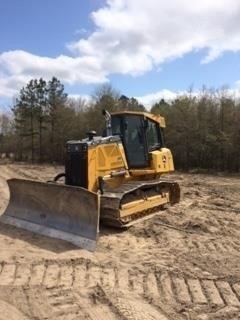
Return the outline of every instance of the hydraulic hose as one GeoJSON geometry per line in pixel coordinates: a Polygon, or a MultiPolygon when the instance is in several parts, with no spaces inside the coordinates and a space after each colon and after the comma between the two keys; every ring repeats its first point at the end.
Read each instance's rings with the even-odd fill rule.
{"type": "Polygon", "coordinates": [[[66,176],[66,173],[60,173],[54,177],[53,181],[56,182],[61,178],[66,176]]]}

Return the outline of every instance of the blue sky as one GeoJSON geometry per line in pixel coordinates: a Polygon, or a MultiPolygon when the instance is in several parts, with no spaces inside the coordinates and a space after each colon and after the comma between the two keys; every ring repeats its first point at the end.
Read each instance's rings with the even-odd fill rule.
{"type": "Polygon", "coordinates": [[[90,95],[97,88],[105,83],[109,83],[122,94],[135,97],[147,105],[163,97],[173,97],[191,87],[196,91],[203,86],[218,88],[225,85],[237,93],[240,86],[240,2],[236,0],[204,0],[192,4],[187,0],[173,0],[169,2],[154,0],[55,0],[0,0],[0,108],[5,108],[10,105],[20,89],[32,78],[50,79],[54,75],[64,83],[67,94],[83,96],[90,95]]]}

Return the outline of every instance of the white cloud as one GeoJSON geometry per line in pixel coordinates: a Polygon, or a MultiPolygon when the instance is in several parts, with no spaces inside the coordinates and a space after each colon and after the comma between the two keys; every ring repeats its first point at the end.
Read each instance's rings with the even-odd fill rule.
{"type": "Polygon", "coordinates": [[[34,77],[50,78],[54,75],[63,81],[70,84],[82,83],[95,84],[106,82],[110,74],[129,74],[133,76],[138,76],[153,68],[159,69],[164,62],[175,59],[194,50],[207,49],[207,54],[201,63],[208,63],[218,57],[226,51],[236,52],[240,50],[240,2],[236,0],[204,0],[200,1],[178,0],[167,1],[151,0],[107,0],[105,6],[91,14],[96,29],[89,36],[79,33],[80,40],[67,45],[70,55],[60,55],[54,58],[37,56],[25,51],[16,50],[0,53],[0,96],[10,96],[24,84],[27,79],[34,77]]]}
{"type": "Polygon", "coordinates": [[[37,56],[21,50],[14,51],[9,51],[0,55],[0,66],[5,70],[7,75],[25,76],[29,75],[32,77],[39,77],[48,78],[54,76],[54,75],[60,78],[64,81],[70,83],[82,82],[87,83],[99,83],[104,82],[107,80],[97,61],[96,57],[90,56],[85,56],[73,58],[69,56],[61,55],[55,58],[43,57],[37,56]]]}
{"type": "Polygon", "coordinates": [[[135,97],[135,98],[147,108],[149,109],[154,103],[158,102],[162,99],[166,100],[166,101],[175,99],[178,96],[182,95],[187,94],[187,91],[172,91],[167,89],[163,89],[163,90],[141,96],[135,97]]]}
{"type": "MultiPolygon", "coordinates": [[[[153,104],[158,102],[162,99],[169,102],[170,101],[182,96],[189,95],[196,97],[201,97],[201,95],[205,92],[201,90],[192,90],[191,88],[187,91],[188,90],[177,91],[173,91],[165,89],[151,93],[141,96],[135,97],[138,101],[144,105],[148,110],[152,107],[153,104]]],[[[238,81],[237,81],[234,88],[222,88],[216,89],[215,94],[217,94],[217,89],[219,93],[219,98],[223,92],[225,97],[228,96],[232,98],[239,99],[240,99],[240,80],[238,81]]],[[[211,92],[211,88],[210,91],[208,92],[211,92]]]]}
{"type": "Polygon", "coordinates": [[[235,82],[234,87],[238,89],[239,91],[240,89],[240,80],[239,80],[235,82]]]}
{"type": "Polygon", "coordinates": [[[79,100],[87,103],[91,102],[92,98],[90,95],[86,94],[70,94],[69,93],[68,98],[76,100],[79,100]]]}

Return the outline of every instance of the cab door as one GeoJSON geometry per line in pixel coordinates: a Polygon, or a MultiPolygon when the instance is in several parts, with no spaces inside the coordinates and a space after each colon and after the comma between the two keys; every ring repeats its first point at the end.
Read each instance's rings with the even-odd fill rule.
{"type": "Polygon", "coordinates": [[[144,128],[145,123],[143,115],[125,114],[121,115],[113,116],[112,123],[112,128],[113,134],[117,134],[121,137],[126,156],[129,168],[131,169],[136,168],[141,168],[149,166],[149,159],[145,133],[145,126],[144,128]]]}

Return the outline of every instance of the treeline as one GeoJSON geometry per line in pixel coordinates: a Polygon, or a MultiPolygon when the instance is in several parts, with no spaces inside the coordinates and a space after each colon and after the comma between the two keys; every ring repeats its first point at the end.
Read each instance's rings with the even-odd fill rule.
{"type": "MultiPolygon", "coordinates": [[[[90,102],[80,98],[76,99],[68,97],[61,82],[57,78],[53,78],[48,82],[42,79],[31,80],[26,86],[20,90],[19,95],[9,114],[1,114],[0,119],[0,153],[14,153],[15,160],[38,162],[64,162],[65,141],[75,139],[80,139],[86,136],[86,131],[95,130],[100,136],[104,128],[104,120],[102,114],[102,108],[109,111],[126,110],[146,111],[146,108],[135,99],[120,94],[109,85],[101,87],[94,92],[90,102]]],[[[176,168],[185,170],[196,168],[219,171],[240,171],[240,102],[234,96],[230,96],[227,90],[204,90],[196,95],[190,92],[171,101],[161,100],[150,108],[150,112],[164,115],[167,125],[165,132],[166,145],[173,151],[176,168]]]]}
{"type": "Polygon", "coordinates": [[[109,111],[126,110],[145,110],[144,106],[138,103],[136,99],[132,98],[130,99],[125,96],[121,95],[109,85],[102,86],[94,92],[91,101],[86,101],[80,98],[76,99],[70,97],[66,94],[62,83],[57,78],[53,77],[49,82],[42,79],[32,79],[26,86],[21,89],[14,105],[11,109],[10,114],[3,114],[0,118],[0,154],[5,154],[14,153],[14,158],[19,161],[43,162],[63,162],[64,158],[66,141],[71,140],[79,140],[86,136],[86,131],[95,130],[100,136],[103,132],[104,126],[104,118],[102,114],[103,108],[109,111]]]}
{"type": "Polygon", "coordinates": [[[190,94],[182,96],[169,103],[163,100],[157,103],[151,108],[151,112],[155,113],[159,113],[165,117],[167,121],[166,136],[166,144],[173,150],[175,161],[178,168],[186,169],[199,168],[217,171],[226,171],[239,172],[240,168],[240,104],[239,100],[229,95],[228,91],[222,90],[218,91],[204,90],[196,96],[190,94]]]}

